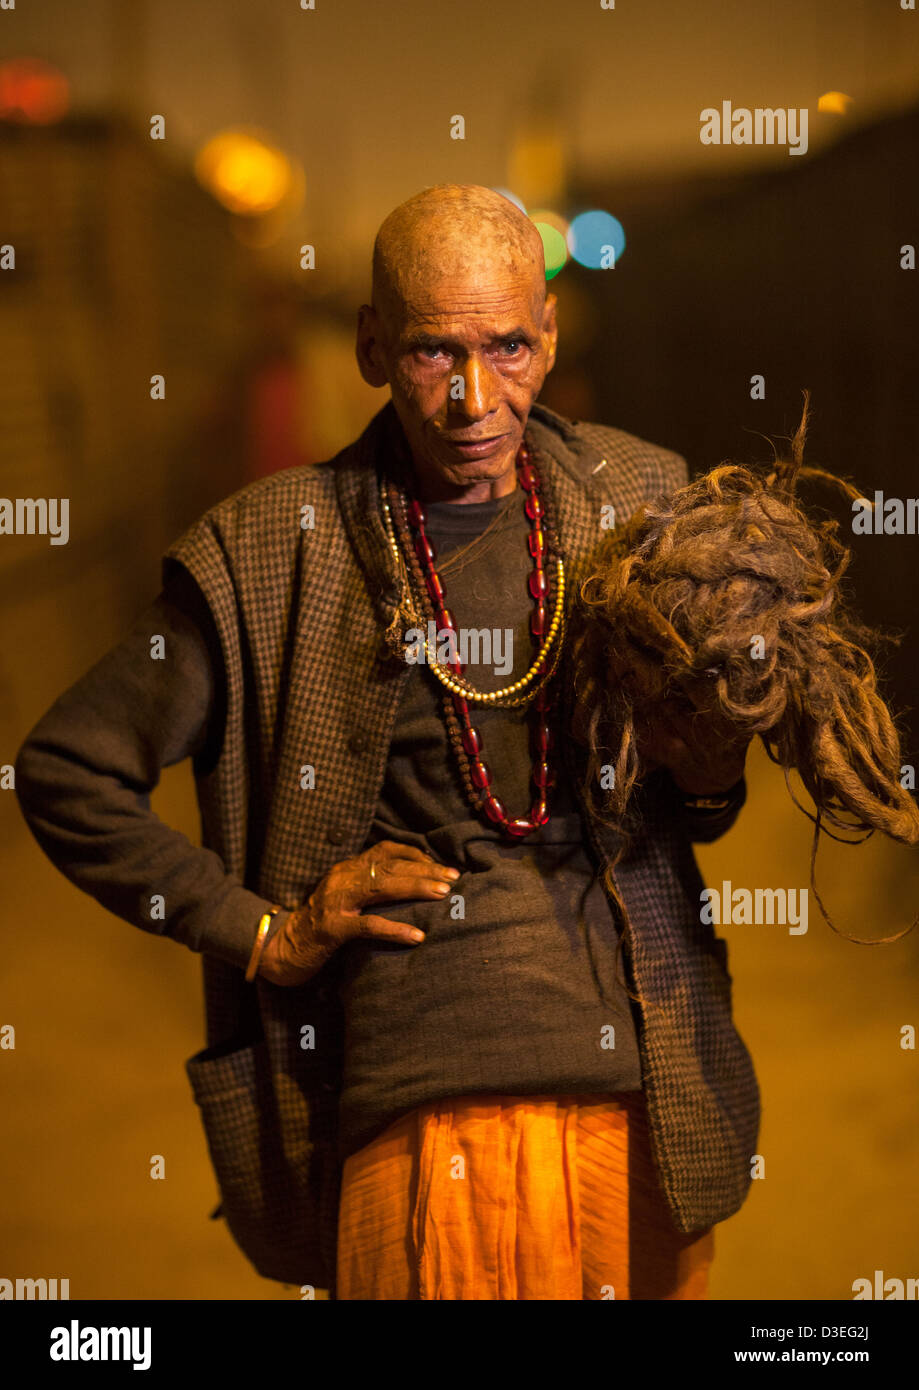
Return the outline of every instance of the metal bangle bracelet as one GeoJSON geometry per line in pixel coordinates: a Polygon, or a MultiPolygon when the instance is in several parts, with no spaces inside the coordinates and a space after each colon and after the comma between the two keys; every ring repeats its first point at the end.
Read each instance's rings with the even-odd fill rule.
{"type": "Polygon", "coordinates": [[[255,980],[269,927],[275,915],[282,910],[281,905],[274,905],[272,909],[262,915],[257,932],[253,948],[245,975],[245,981],[250,984],[255,980]]]}

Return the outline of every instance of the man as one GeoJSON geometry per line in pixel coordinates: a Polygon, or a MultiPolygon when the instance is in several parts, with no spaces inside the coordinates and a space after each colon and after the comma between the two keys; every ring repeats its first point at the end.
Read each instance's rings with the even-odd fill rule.
{"type": "Polygon", "coordinates": [[[744,800],[744,751],[707,730],[696,741],[664,719],[647,733],[640,833],[615,875],[631,928],[601,881],[618,839],[589,809],[572,738],[573,693],[564,657],[565,627],[610,504],[618,517],[687,481],[684,460],[610,427],[573,424],[534,403],[556,353],[555,295],[547,295],[541,240],[529,219],[494,190],[449,184],[423,190],[384,220],[374,246],[372,304],[361,307],[356,351],[363,378],[392,396],[359,439],[326,465],[288,469],[213,507],[167,554],[163,593],[126,639],[56,703],[27,739],[16,763],[20,804],[37,839],[69,878],[128,920],[203,953],[209,1047],[186,1064],[202,1113],[226,1217],[236,1240],[266,1277],[327,1286],[337,1298],[703,1297],[712,1226],[739,1208],[747,1190],[760,1110],[752,1064],[732,1025],[724,946],[699,920],[700,880],[690,845],[727,830],[744,800]],[[199,850],[148,811],[160,767],[193,756],[205,846],[199,850]],[[513,662],[455,660],[469,633],[510,640],[513,662]],[[164,637],[166,661],[151,660],[151,636],[164,637]]]}

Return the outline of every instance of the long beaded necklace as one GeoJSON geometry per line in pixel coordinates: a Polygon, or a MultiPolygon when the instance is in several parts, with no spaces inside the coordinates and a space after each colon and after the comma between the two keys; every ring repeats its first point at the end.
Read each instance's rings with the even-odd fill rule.
{"type": "Polygon", "coordinates": [[[517,479],[526,492],[525,511],[530,521],[528,547],[534,565],[527,584],[535,607],[530,618],[530,631],[538,653],[526,675],[499,691],[478,692],[464,677],[453,616],[446,606],[445,588],[435,566],[436,553],[425,529],[425,512],[416,498],[409,498],[391,482],[383,482],[381,499],[389,538],[399,568],[404,572],[404,555],[414,582],[415,596],[425,618],[433,617],[438,631],[452,634],[451,658],[441,665],[425,637],[425,660],[444,689],[443,705],[448,734],[460,767],[465,794],[473,808],[514,839],[521,839],[547,823],[549,816],[549,793],[556,780],[548,762],[553,740],[549,719],[554,702],[553,678],[563,646],[565,581],[564,562],[540,486],[540,477],[527,444],[522,442],[516,458],[517,479]],[[482,757],[483,741],[470,719],[469,702],[511,708],[531,702],[536,715],[530,731],[534,798],[527,817],[511,818],[493,788],[490,769],[482,757]],[[556,567],[554,612],[550,621],[548,609],[549,587],[545,560],[553,557],[556,567]],[[393,530],[394,516],[399,540],[393,530]]]}

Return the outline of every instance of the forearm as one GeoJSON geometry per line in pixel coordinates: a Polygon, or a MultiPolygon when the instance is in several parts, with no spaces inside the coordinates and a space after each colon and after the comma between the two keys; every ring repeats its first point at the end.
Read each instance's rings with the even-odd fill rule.
{"type": "MultiPolygon", "coordinates": [[[[111,912],[140,929],[170,938],[197,952],[208,952],[242,968],[247,964],[260,916],[272,906],[228,874],[218,854],[193,845],[185,835],[170,827],[114,778],[103,778],[39,740],[25,744],[16,763],[17,789],[23,814],[40,847],[63,875],[111,912]]],[[[281,925],[280,914],[272,922],[272,934],[281,925]]]]}
{"type": "MultiPolygon", "coordinates": [[[[112,912],[141,929],[176,940],[193,951],[210,953],[242,968],[247,965],[261,915],[273,905],[228,874],[218,854],[192,844],[185,835],[164,823],[151,809],[149,798],[163,768],[203,750],[213,706],[213,679],[206,645],[190,620],[162,597],[140,618],[126,638],[57,701],[32,730],[16,760],[16,790],[23,815],[42,850],[69,880],[112,912]],[[164,638],[164,660],[151,659],[151,637],[164,638]]],[[[272,920],[269,939],[284,925],[286,910],[272,920]]]]}

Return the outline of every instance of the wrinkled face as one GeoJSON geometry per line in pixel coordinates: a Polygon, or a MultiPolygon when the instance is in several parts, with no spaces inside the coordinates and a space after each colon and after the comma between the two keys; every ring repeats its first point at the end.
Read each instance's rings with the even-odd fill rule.
{"type": "Polygon", "coordinates": [[[422,491],[427,500],[481,501],[507,493],[517,485],[514,464],[530,410],[556,357],[555,295],[546,297],[542,271],[512,266],[500,251],[480,254],[475,263],[454,271],[449,263],[436,275],[414,275],[396,301],[382,305],[379,311],[363,306],[358,335],[358,357],[365,378],[375,384],[388,382],[396,410],[411,449],[422,491]]]}

